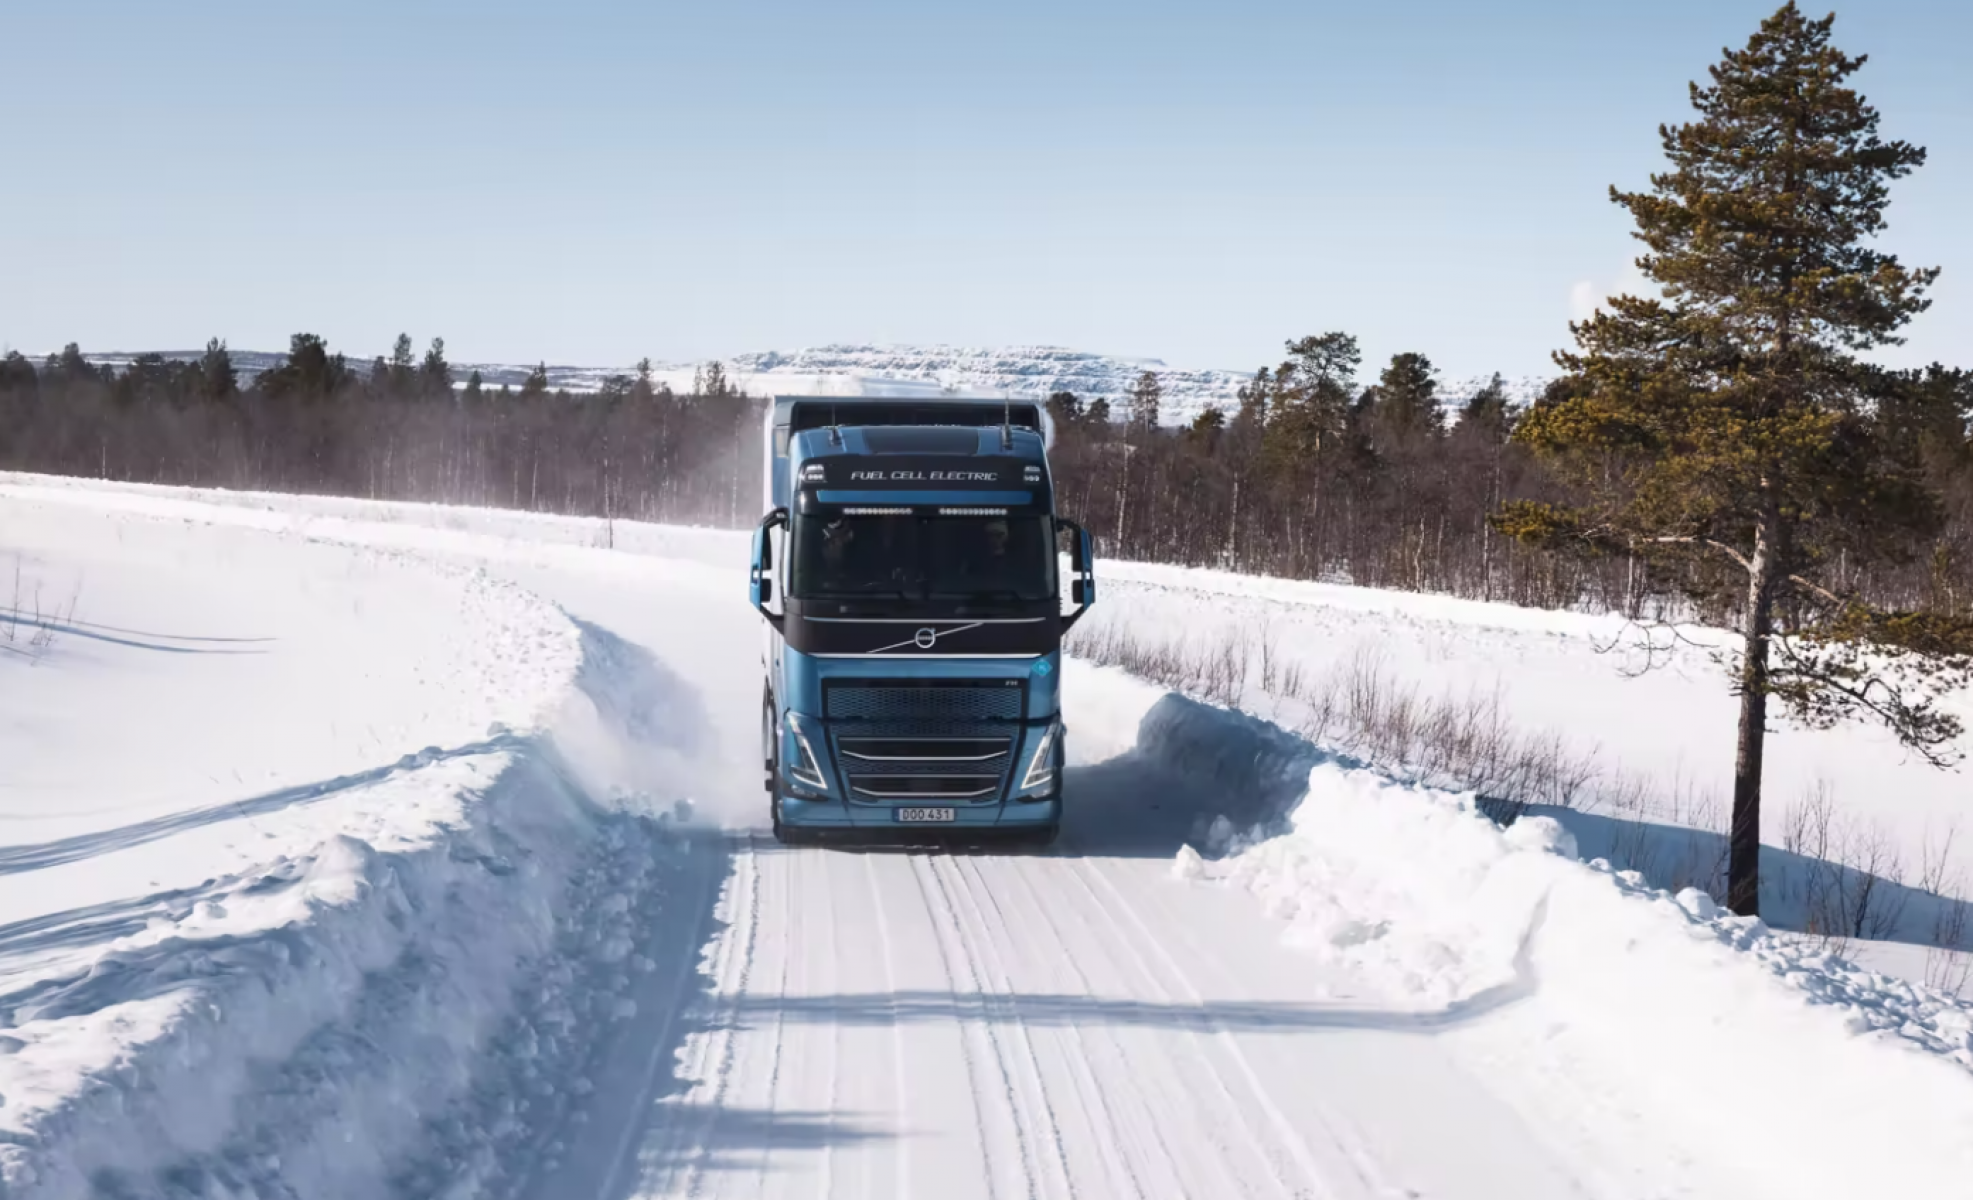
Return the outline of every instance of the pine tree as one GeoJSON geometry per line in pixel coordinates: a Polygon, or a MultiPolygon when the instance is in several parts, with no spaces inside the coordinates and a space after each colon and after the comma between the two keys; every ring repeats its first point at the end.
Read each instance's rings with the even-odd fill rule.
{"type": "Polygon", "coordinates": [[[1133,382],[1129,392],[1129,419],[1132,426],[1139,429],[1154,429],[1159,425],[1162,393],[1161,383],[1154,372],[1146,370],[1133,382]]]}
{"type": "Polygon", "coordinates": [[[1478,438],[1489,444],[1504,442],[1510,433],[1514,418],[1502,377],[1496,372],[1488,384],[1468,399],[1462,407],[1457,428],[1463,435],[1478,438]]]}
{"type": "Polygon", "coordinates": [[[200,381],[204,396],[210,399],[225,399],[238,393],[238,376],[225,342],[217,337],[209,340],[199,365],[200,381]]]}
{"type": "Polygon", "coordinates": [[[1660,131],[1671,170],[1652,176],[1650,191],[1610,194],[1629,213],[1648,252],[1636,262],[1665,298],[1620,297],[1572,330],[1578,349],[1555,355],[1573,383],[1525,417],[1516,436],[1571,473],[1589,499],[1577,507],[1514,503],[1501,514],[1502,530],[1545,545],[1639,555],[1675,572],[1702,601],[1738,609],[1741,639],[1732,668],[1740,704],[1729,849],[1729,906],[1739,914],[1758,913],[1761,784],[1770,697],[1811,727],[1858,715],[1878,718],[1929,761],[1946,762],[1961,723],[1936,703],[1941,691],[1973,680],[1973,621],[1960,614],[1890,610],[1870,604],[1830,577],[1832,561],[1894,562],[1935,530],[1939,513],[1910,449],[1877,400],[1899,388],[1853,355],[1897,341],[1896,331],[1922,310],[1937,270],[1908,268],[1866,243],[1883,228],[1889,184],[1924,163],[1923,149],[1878,137],[1879,113],[1844,82],[1864,64],[1830,44],[1833,17],[1809,21],[1792,1],[1766,20],[1742,51],[1728,51],[1690,98],[1700,119],[1660,131]]]}
{"type": "Polygon", "coordinates": [[[80,350],[78,343],[72,342],[65,345],[58,358],[50,360],[51,372],[66,383],[77,383],[85,380],[94,381],[99,378],[80,350]]]}
{"type": "Polygon", "coordinates": [[[30,400],[38,395],[39,381],[38,375],[32,363],[17,351],[9,351],[0,362],[0,393],[11,392],[30,400]]]}
{"type": "Polygon", "coordinates": [[[520,399],[525,400],[535,399],[546,395],[548,391],[548,375],[543,361],[533,369],[524,380],[519,392],[520,399]]]}
{"type": "Polygon", "coordinates": [[[484,386],[482,374],[479,369],[475,368],[470,373],[466,384],[463,390],[463,400],[467,402],[476,402],[482,400],[484,396],[484,386]]]}
{"type": "Polygon", "coordinates": [[[415,370],[413,343],[408,333],[400,333],[395,341],[387,370],[385,389],[386,393],[401,399],[413,394],[413,381],[415,370]]]}
{"type": "Polygon", "coordinates": [[[1435,370],[1427,357],[1417,353],[1401,353],[1394,356],[1382,373],[1371,400],[1370,415],[1374,435],[1383,448],[1414,446],[1444,431],[1443,415],[1436,392],[1435,370]]]}
{"type": "Polygon", "coordinates": [[[325,341],[320,336],[307,333],[292,334],[288,356],[282,364],[262,375],[257,385],[268,395],[313,400],[325,399],[341,389],[347,380],[347,369],[343,354],[329,354],[325,341]]]}
{"type": "Polygon", "coordinates": [[[695,372],[695,394],[708,398],[726,398],[737,394],[737,390],[728,381],[723,364],[715,360],[704,365],[699,371],[695,372]]]}
{"type": "MultiPolygon", "coordinates": [[[[1362,355],[1355,336],[1335,331],[1286,343],[1288,357],[1273,374],[1271,389],[1265,371],[1255,377],[1255,401],[1263,403],[1273,394],[1262,451],[1263,467],[1278,486],[1295,493],[1310,487],[1324,457],[1340,449],[1348,423],[1348,409],[1362,355]]],[[[1311,490],[1310,504],[1319,502],[1311,490]]]]}
{"type": "Polygon", "coordinates": [[[1081,400],[1075,393],[1068,391],[1056,391],[1049,396],[1046,403],[1047,410],[1057,431],[1064,432],[1075,429],[1081,422],[1083,415],[1083,408],[1081,400]]]}
{"type": "Polygon", "coordinates": [[[427,398],[446,398],[451,396],[453,379],[450,367],[444,356],[444,343],[442,338],[434,337],[419,370],[419,390],[427,398]]]}

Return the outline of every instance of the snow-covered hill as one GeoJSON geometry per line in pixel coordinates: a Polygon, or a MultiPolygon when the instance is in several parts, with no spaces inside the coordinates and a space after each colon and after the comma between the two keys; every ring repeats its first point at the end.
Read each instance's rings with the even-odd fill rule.
{"type": "MultiPolygon", "coordinates": [[[[721,361],[732,380],[749,393],[873,395],[915,394],[950,389],[972,394],[1043,398],[1056,391],[1070,391],[1087,400],[1109,398],[1115,410],[1133,382],[1146,370],[1157,375],[1164,393],[1164,418],[1169,424],[1187,422],[1210,405],[1230,412],[1237,404],[1237,392],[1252,372],[1174,368],[1157,359],[1122,357],[1048,346],[999,347],[828,345],[789,351],[746,352],[721,361]]],[[[548,364],[550,386],[575,391],[595,390],[610,375],[630,375],[632,367],[548,364]]],[[[520,386],[534,365],[513,363],[459,363],[454,372],[461,382],[476,369],[488,387],[520,386]]],[[[701,363],[656,363],[655,375],[676,390],[689,388],[701,363]]],[[[283,356],[261,351],[233,351],[233,360],[244,377],[277,366],[283,356]]],[[[1444,378],[1440,388],[1448,403],[1454,406],[1486,385],[1487,378],[1444,378]]],[[[1511,397],[1524,402],[1537,395],[1544,381],[1533,377],[1505,381],[1511,397]]],[[[88,355],[92,362],[122,367],[138,355],[133,352],[88,355]]],[[[197,351],[163,351],[167,359],[197,359],[197,351]]],[[[352,358],[354,368],[367,371],[370,360],[352,358]]]]}

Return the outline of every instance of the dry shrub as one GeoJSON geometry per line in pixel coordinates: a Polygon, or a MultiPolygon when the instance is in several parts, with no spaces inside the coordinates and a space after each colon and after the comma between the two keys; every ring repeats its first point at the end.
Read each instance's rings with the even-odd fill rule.
{"type": "MultiPolygon", "coordinates": [[[[1674,891],[1693,886],[1724,900],[1727,815],[1719,796],[1677,773],[1669,783],[1609,766],[1552,730],[1528,732],[1516,728],[1499,692],[1430,695],[1404,682],[1378,653],[1360,652],[1334,670],[1314,675],[1301,660],[1284,656],[1267,625],[1161,639],[1115,622],[1082,627],[1069,640],[1072,653],[1213,703],[1258,711],[1308,740],[1396,777],[1479,797],[1486,814],[1506,824],[1534,804],[1601,812],[1615,823],[1610,862],[1674,891]]],[[[1803,915],[1804,931],[1840,950],[1850,940],[1897,936],[1913,891],[1905,886],[1907,868],[1887,827],[1839,813],[1829,787],[1819,784],[1785,821],[1782,846],[1805,862],[1779,879],[1803,915]]],[[[1930,934],[1939,982],[1963,985],[1973,976],[1973,955],[1967,954],[1973,907],[1962,900],[1964,882],[1952,868],[1953,834],[1927,844],[1915,889],[1937,899],[1930,934]]]]}
{"type": "Polygon", "coordinates": [[[20,555],[13,558],[11,601],[0,610],[0,652],[34,663],[40,661],[53,647],[61,630],[72,622],[79,597],[72,593],[63,603],[44,604],[42,584],[36,579],[27,575],[20,555]]]}

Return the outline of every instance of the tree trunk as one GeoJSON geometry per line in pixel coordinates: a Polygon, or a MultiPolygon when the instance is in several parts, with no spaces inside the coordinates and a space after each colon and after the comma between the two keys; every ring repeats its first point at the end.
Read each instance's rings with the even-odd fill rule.
{"type": "Polygon", "coordinates": [[[1759,916],[1760,809],[1768,690],[1768,657],[1774,591],[1779,565],[1779,514],[1770,509],[1761,519],[1749,565],[1748,597],[1743,620],[1743,662],[1739,687],[1741,702],[1735,766],[1733,804],[1729,845],[1727,908],[1738,915],[1759,916]]]}

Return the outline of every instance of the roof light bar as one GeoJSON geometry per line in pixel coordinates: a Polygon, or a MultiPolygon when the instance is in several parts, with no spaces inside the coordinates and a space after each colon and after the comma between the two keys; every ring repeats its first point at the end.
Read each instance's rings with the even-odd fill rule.
{"type": "Polygon", "coordinates": [[[844,515],[867,516],[910,515],[915,511],[909,506],[880,506],[876,507],[866,506],[851,506],[841,510],[844,515]]]}
{"type": "Polygon", "coordinates": [[[1008,509],[1001,507],[940,507],[937,513],[942,516],[1008,516],[1008,509]]]}

